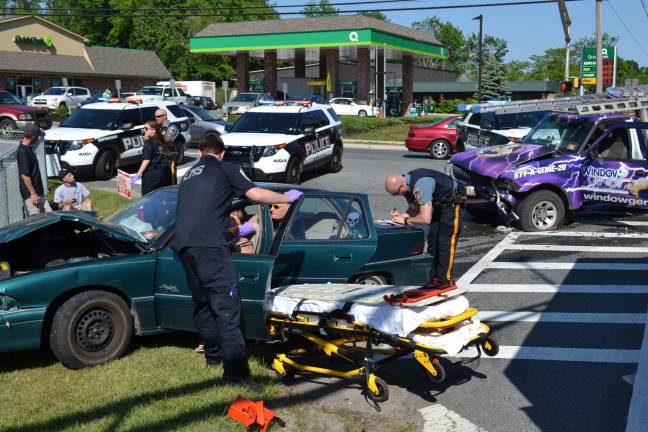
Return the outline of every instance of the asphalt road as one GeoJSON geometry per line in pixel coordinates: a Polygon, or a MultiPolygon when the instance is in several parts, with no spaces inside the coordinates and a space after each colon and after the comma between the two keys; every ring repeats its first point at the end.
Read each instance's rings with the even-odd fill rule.
{"type": "MultiPolygon", "coordinates": [[[[505,432],[512,431],[626,431],[639,357],[646,356],[648,342],[644,342],[648,293],[645,275],[648,268],[648,217],[596,210],[577,215],[576,221],[552,235],[530,235],[514,231],[507,234],[497,231],[495,220],[478,221],[467,218],[457,254],[456,275],[470,290],[467,296],[472,306],[480,310],[480,318],[493,326],[494,337],[501,346],[498,357],[469,362],[466,356],[445,361],[449,379],[442,385],[431,384],[411,356],[383,367],[379,373],[390,384],[391,398],[381,405],[382,412],[374,413],[361,395],[357,383],[317,377],[300,378],[289,388],[297,395],[329,409],[341,409],[367,416],[380,416],[387,424],[395,421],[412,424],[412,430],[505,432]]],[[[442,170],[446,163],[400,151],[347,148],[343,158],[344,170],[336,175],[315,173],[307,176],[304,185],[338,191],[351,190],[368,194],[374,218],[386,218],[393,207],[404,208],[404,199],[387,196],[383,189],[383,178],[390,173],[403,173],[414,168],[429,167],[442,170]]],[[[90,182],[90,187],[115,188],[116,182],[90,182]]],[[[648,401],[638,399],[642,391],[635,391],[635,401],[644,411],[648,401]]]]}

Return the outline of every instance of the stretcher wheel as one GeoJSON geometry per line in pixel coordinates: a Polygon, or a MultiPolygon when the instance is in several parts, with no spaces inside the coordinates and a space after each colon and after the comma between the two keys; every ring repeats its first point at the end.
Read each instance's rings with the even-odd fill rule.
{"type": "Polygon", "coordinates": [[[370,399],[371,399],[375,402],[386,402],[389,398],[389,388],[387,383],[382,379],[376,376],[374,380],[375,385],[378,391],[376,395],[369,387],[365,381],[365,387],[368,395],[370,399]]]}
{"type": "Polygon", "coordinates": [[[486,339],[486,340],[481,343],[481,347],[485,354],[489,356],[495,356],[498,354],[499,350],[499,346],[493,339],[489,338],[486,339]]]}
{"type": "Polygon", "coordinates": [[[436,374],[432,373],[424,367],[422,368],[425,370],[426,374],[431,381],[436,384],[439,384],[445,381],[446,377],[446,372],[444,367],[438,358],[434,358],[431,362],[432,365],[436,374]]]}

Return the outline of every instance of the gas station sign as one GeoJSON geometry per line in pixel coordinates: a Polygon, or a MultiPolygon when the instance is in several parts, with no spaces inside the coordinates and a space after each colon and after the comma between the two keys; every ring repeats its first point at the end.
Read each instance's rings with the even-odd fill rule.
{"type": "MultiPolygon", "coordinates": [[[[581,65],[581,70],[582,84],[596,84],[597,77],[596,54],[596,48],[582,48],[581,65]]],[[[616,66],[616,47],[602,47],[603,81],[603,85],[611,86],[615,84],[616,66]]]]}

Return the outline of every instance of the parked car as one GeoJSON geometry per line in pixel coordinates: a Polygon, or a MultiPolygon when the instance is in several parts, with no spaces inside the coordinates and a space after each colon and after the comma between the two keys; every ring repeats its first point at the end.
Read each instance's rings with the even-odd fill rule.
{"type": "MultiPolygon", "coordinates": [[[[177,187],[168,187],[153,192],[127,206],[104,222],[81,212],[57,212],[38,215],[0,229],[0,345],[0,353],[48,346],[59,361],[69,368],[78,369],[103,363],[121,356],[126,352],[133,334],[146,335],[171,330],[195,331],[192,316],[192,302],[183,267],[173,245],[173,232],[177,187]]],[[[274,233],[268,206],[241,200],[234,204],[233,209],[244,209],[261,227],[254,237],[254,254],[233,253],[233,259],[241,298],[243,330],[247,339],[268,340],[264,309],[265,295],[272,285],[282,285],[293,282],[332,282],[365,281],[369,283],[392,283],[420,284],[426,280],[430,257],[421,254],[423,247],[423,232],[418,228],[374,225],[366,194],[324,191],[307,189],[303,198],[290,207],[285,217],[274,233]]]]}
{"type": "MultiPolygon", "coordinates": [[[[97,92],[90,97],[82,101],[78,104],[78,108],[79,107],[92,103],[101,102],[108,102],[110,98],[106,98],[103,93],[104,92],[97,92]]],[[[116,93],[112,93],[115,97],[116,98],[116,93]]]]}
{"type": "Polygon", "coordinates": [[[261,105],[271,105],[276,102],[271,98],[262,93],[252,93],[248,92],[246,93],[239,93],[230,101],[223,105],[223,111],[228,114],[242,114],[246,112],[251,108],[261,105]]]}
{"type": "Polygon", "coordinates": [[[193,104],[193,99],[187,95],[178,87],[172,89],[168,86],[161,85],[159,86],[144,86],[135,94],[126,98],[127,102],[133,102],[142,103],[160,101],[168,101],[183,105],[184,104],[193,104]]]}
{"type": "Polygon", "coordinates": [[[219,119],[201,106],[186,105],[181,108],[185,113],[189,122],[189,129],[191,138],[190,143],[198,143],[202,137],[210,133],[220,135],[227,133],[231,128],[231,123],[219,119]]]}
{"type": "Polygon", "coordinates": [[[0,131],[13,131],[22,129],[29,124],[34,124],[43,129],[49,129],[52,125],[52,121],[51,116],[48,110],[40,108],[32,107],[25,105],[15,96],[11,93],[6,91],[0,91],[0,131]]]}
{"type": "Polygon", "coordinates": [[[329,103],[338,115],[368,116],[376,116],[377,112],[376,108],[369,105],[357,103],[354,99],[350,98],[335,98],[330,100],[329,103]]]}
{"type": "Polygon", "coordinates": [[[195,106],[200,106],[207,110],[213,110],[217,109],[217,107],[211,97],[201,96],[193,96],[192,98],[195,106]]]}
{"type": "Polygon", "coordinates": [[[321,104],[327,104],[327,102],[323,97],[315,95],[308,95],[306,96],[297,96],[293,98],[291,98],[291,101],[296,102],[307,101],[312,103],[321,104]]]}
{"type": "Polygon", "coordinates": [[[68,110],[69,108],[78,106],[83,101],[91,96],[89,89],[81,87],[51,87],[41,94],[32,98],[31,106],[40,107],[45,107],[50,110],[54,110],[61,108],[68,110]]]}
{"type": "Polygon", "coordinates": [[[414,125],[409,127],[408,137],[405,140],[406,147],[409,151],[429,153],[432,158],[437,159],[446,159],[452,154],[456,153],[456,141],[457,133],[456,124],[462,119],[457,115],[452,115],[439,120],[429,125],[421,126],[414,125]]]}

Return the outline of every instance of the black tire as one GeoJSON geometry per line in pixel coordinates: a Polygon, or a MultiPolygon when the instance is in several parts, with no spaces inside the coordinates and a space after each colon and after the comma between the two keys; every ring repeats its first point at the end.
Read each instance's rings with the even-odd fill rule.
{"type": "Polygon", "coordinates": [[[532,193],[522,200],[515,210],[520,219],[519,224],[522,230],[529,232],[538,231],[548,231],[556,229],[561,226],[564,218],[565,208],[563,201],[556,193],[548,190],[540,190],[532,193]]]}
{"type": "Polygon", "coordinates": [[[366,117],[367,116],[367,112],[365,110],[361,110],[358,112],[358,116],[362,117],[366,117]]]}
{"type": "Polygon", "coordinates": [[[115,176],[116,172],[117,160],[117,151],[109,149],[101,153],[98,157],[95,163],[95,176],[99,179],[104,180],[108,180],[115,176]]]}
{"type": "Polygon", "coordinates": [[[275,368],[275,374],[278,380],[283,383],[286,384],[294,380],[296,373],[295,369],[289,365],[285,363],[283,365],[286,375],[284,375],[280,374],[275,368]]]}
{"type": "Polygon", "coordinates": [[[387,279],[383,276],[374,274],[370,274],[368,275],[363,275],[359,276],[354,279],[354,283],[368,285],[387,285],[388,283],[387,279]]]}
{"type": "Polygon", "coordinates": [[[340,172],[343,168],[342,163],[342,147],[339,145],[335,145],[333,149],[329,166],[329,172],[334,173],[340,172]]]}
{"type": "Polygon", "coordinates": [[[499,352],[499,344],[496,342],[491,338],[487,338],[484,342],[481,343],[481,347],[484,353],[489,356],[496,356],[499,352]]]}
{"type": "Polygon", "coordinates": [[[432,142],[428,148],[430,155],[433,159],[441,160],[446,159],[450,156],[451,152],[451,148],[450,143],[442,139],[439,139],[432,142]]]}
{"type": "Polygon", "coordinates": [[[423,368],[428,378],[431,381],[436,384],[439,384],[445,381],[446,377],[446,372],[444,367],[438,358],[433,358],[431,361],[435,371],[435,374],[433,374],[429,371],[427,369],[423,368]]]}
{"type": "Polygon", "coordinates": [[[50,346],[57,359],[65,366],[71,369],[78,369],[98,365],[112,360],[122,356],[128,347],[133,333],[133,320],[127,305],[119,296],[105,291],[94,290],[77,294],[65,302],[55,313],[50,332],[50,346]]]}
{"type": "Polygon", "coordinates": [[[18,129],[17,125],[16,124],[12,119],[8,118],[3,118],[5,119],[0,120],[0,132],[4,133],[6,132],[13,131],[17,131],[18,129]]]}
{"type": "Polygon", "coordinates": [[[301,178],[303,167],[302,161],[296,156],[290,159],[287,166],[286,170],[285,183],[300,184],[301,182],[301,178]]]}
{"type": "Polygon", "coordinates": [[[366,392],[368,397],[375,402],[379,402],[379,403],[387,401],[389,398],[389,388],[387,383],[382,379],[376,376],[375,383],[378,390],[378,394],[374,394],[368,387],[368,385],[365,381],[366,392]]]}

